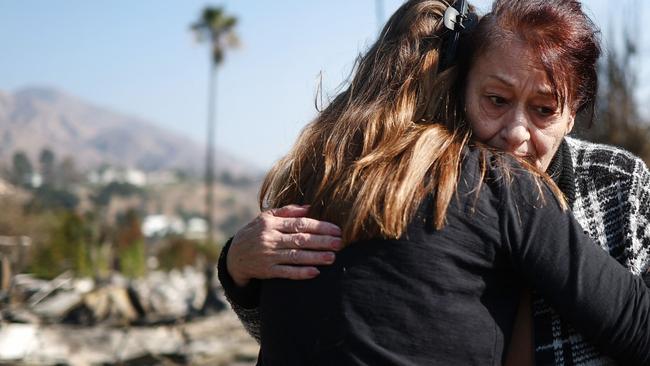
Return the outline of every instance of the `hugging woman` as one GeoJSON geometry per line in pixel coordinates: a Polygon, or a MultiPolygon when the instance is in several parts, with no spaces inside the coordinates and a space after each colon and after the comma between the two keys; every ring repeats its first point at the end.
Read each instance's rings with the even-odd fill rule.
{"type": "MultiPolygon", "coordinates": [[[[515,155],[552,177],[582,227],[593,240],[634,274],[644,273],[648,266],[648,210],[650,174],[642,162],[624,151],[564,137],[572,130],[577,113],[590,117],[596,92],[596,66],[599,50],[595,29],[577,1],[497,0],[492,10],[462,42],[454,66],[437,75],[438,48],[450,38],[440,21],[449,4],[444,1],[408,1],[392,16],[379,40],[361,62],[348,90],[342,94],[304,131],[293,152],[277,165],[261,197],[274,208],[291,203],[312,204],[310,208],[291,206],[263,213],[253,223],[240,231],[222,253],[220,275],[234,308],[253,332],[259,324],[260,297],[264,314],[264,299],[274,298],[268,290],[276,282],[254,280],[280,277],[298,279],[319,278],[345,263],[344,257],[355,250],[353,222],[360,224],[362,236],[372,234],[391,239],[409,232],[403,225],[419,215],[428,202],[439,202],[440,193],[448,192],[435,174],[421,178],[431,186],[415,184],[410,169],[423,161],[433,164],[439,157],[408,143],[416,132],[426,138],[425,128],[440,123],[453,135],[471,129],[472,140],[515,155]],[[346,199],[336,199],[337,187],[355,177],[356,181],[346,199]],[[291,190],[283,184],[295,183],[301,193],[292,200],[270,198],[291,190]],[[333,262],[332,254],[340,248],[337,229],[324,221],[330,221],[341,227],[346,248],[333,262]],[[420,200],[409,189],[434,191],[433,201],[420,200]],[[357,200],[370,194],[390,198],[390,189],[401,193],[392,200],[357,200]],[[394,175],[363,175],[379,167],[394,175]],[[315,142],[308,140],[310,134],[328,137],[315,142]],[[331,161],[308,160],[306,156],[323,156],[331,161]],[[322,188],[331,188],[319,196],[313,195],[322,188]],[[356,176],[348,166],[360,169],[356,176]],[[310,219],[291,217],[309,215],[310,219]],[[407,151],[412,159],[402,156],[407,151]]],[[[544,296],[534,295],[533,306],[537,364],[604,364],[611,362],[546,305],[560,293],[544,288],[554,276],[564,275],[557,263],[547,263],[523,277],[544,296]]],[[[608,284],[609,298],[595,301],[614,308],[629,297],[616,298],[621,288],[600,272],[591,277],[583,277],[564,297],[571,299],[586,295],[584,286],[608,284]]],[[[458,206],[446,211],[434,204],[435,222],[440,234],[451,227],[453,217],[473,223],[477,216],[490,217],[490,204],[468,216],[453,216],[458,206]],[[449,226],[437,226],[446,212],[449,226]]],[[[565,242],[553,252],[530,259],[570,259],[572,246],[565,242]]],[[[611,351],[603,334],[589,328],[588,336],[614,355],[625,358],[625,352],[611,351]]],[[[621,341],[621,334],[631,334],[648,324],[638,319],[608,341],[621,341]]],[[[510,332],[505,321],[496,327],[503,338],[496,337],[495,344],[507,344],[510,332]]],[[[536,246],[559,228],[547,227],[531,239],[536,246]]],[[[418,306],[437,311],[435,299],[421,296],[418,306]]],[[[428,314],[414,314],[412,321],[430,326],[428,314]]],[[[587,314],[600,306],[585,301],[578,310],[587,314]]],[[[402,286],[419,295],[417,283],[405,281],[402,286]]],[[[507,275],[499,285],[507,292],[517,285],[507,282],[507,275]]],[[[535,194],[535,186],[520,182],[530,196],[535,194]]],[[[501,169],[487,164],[488,171],[499,177],[501,169]]],[[[531,262],[519,262],[520,270],[531,270],[531,262]]],[[[313,290],[312,281],[293,283],[313,290]]],[[[483,222],[479,228],[495,228],[496,223],[483,222]]],[[[479,202],[491,195],[480,189],[479,202]]],[[[429,247],[434,254],[438,248],[434,239],[429,247]]],[[[454,141],[453,136],[438,135],[440,139],[454,141]]],[[[430,266],[440,266],[443,261],[432,261],[430,266]]],[[[459,348],[468,344],[457,339],[459,348]]],[[[433,150],[436,140],[426,144],[433,150]]],[[[581,319],[570,318],[577,326],[581,319]]],[[[446,156],[449,165],[456,160],[446,156]]],[[[643,315],[632,311],[628,316],[643,315]]],[[[459,184],[458,195],[465,188],[459,184]]]]}

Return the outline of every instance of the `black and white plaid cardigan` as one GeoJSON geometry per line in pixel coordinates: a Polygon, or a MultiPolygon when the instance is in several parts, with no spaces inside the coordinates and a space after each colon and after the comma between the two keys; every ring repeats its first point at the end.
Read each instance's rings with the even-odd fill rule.
{"type": "MultiPolygon", "coordinates": [[[[564,155],[563,172],[553,177],[570,202],[575,217],[589,236],[620,263],[636,275],[644,274],[650,266],[650,172],[642,160],[623,150],[613,147],[588,142],[572,138],[566,138],[558,156],[564,155]]],[[[617,363],[603,356],[553,310],[541,297],[534,295],[532,304],[535,330],[535,355],[536,365],[616,365],[617,363]]]]}
{"type": "MultiPolygon", "coordinates": [[[[569,200],[575,216],[586,232],[599,245],[633,273],[639,275],[646,272],[650,266],[650,173],[643,161],[624,150],[567,137],[551,165],[549,172],[569,200]]],[[[534,295],[533,310],[535,333],[535,359],[537,365],[615,365],[615,362],[603,356],[552,309],[541,297],[534,295]]],[[[259,281],[254,281],[245,289],[237,288],[225,269],[225,258],[229,246],[228,242],[220,256],[219,276],[231,305],[251,335],[259,341],[259,313],[257,307],[259,292],[259,281]]]]}

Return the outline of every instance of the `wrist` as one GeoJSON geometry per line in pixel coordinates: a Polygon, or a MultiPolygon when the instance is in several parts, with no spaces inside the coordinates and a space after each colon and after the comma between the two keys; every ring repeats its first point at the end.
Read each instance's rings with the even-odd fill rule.
{"type": "Polygon", "coordinates": [[[218,265],[218,276],[224,290],[226,297],[230,303],[237,307],[248,309],[255,309],[259,304],[259,294],[260,292],[259,281],[253,278],[247,279],[243,277],[235,271],[235,275],[238,279],[234,279],[228,266],[230,260],[231,263],[233,258],[237,258],[237,256],[230,257],[230,250],[232,242],[232,237],[224,246],[220,255],[218,265]],[[240,284],[245,284],[245,287],[240,287],[240,284]]]}
{"type": "Polygon", "coordinates": [[[244,287],[250,283],[251,278],[244,275],[236,270],[238,266],[234,262],[232,258],[232,247],[231,250],[226,257],[226,268],[228,273],[232,279],[235,285],[239,287],[244,287]]]}
{"type": "Polygon", "coordinates": [[[249,284],[251,279],[246,277],[240,276],[230,271],[229,272],[229,273],[232,278],[235,285],[239,287],[245,287],[249,284]]]}

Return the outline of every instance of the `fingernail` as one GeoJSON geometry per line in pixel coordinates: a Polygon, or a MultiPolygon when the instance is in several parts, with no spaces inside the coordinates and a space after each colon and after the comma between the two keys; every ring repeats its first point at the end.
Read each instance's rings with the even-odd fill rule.
{"type": "Polygon", "coordinates": [[[340,235],[341,234],[341,230],[337,225],[331,224],[330,223],[332,230],[333,230],[337,232],[338,234],[336,235],[340,235]]]}
{"type": "Polygon", "coordinates": [[[330,252],[326,253],[325,254],[325,260],[329,263],[330,263],[334,262],[335,258],[336,258],[334,253],[328,253],[330,252]]]}
{"type": "Polygon", "coordinates": [[[335,250],[339,250],[343,248],[342,240],[340,239],[334,239],[332,243],[332,248],[335,250]]]}
{"type": "Polygon", "coordinates": [[[310,276],[314,277],[319,275],[320,273],[320,272],[317,268],[311,267],[313,268],[309,268],[308,272],[310,276]]]}

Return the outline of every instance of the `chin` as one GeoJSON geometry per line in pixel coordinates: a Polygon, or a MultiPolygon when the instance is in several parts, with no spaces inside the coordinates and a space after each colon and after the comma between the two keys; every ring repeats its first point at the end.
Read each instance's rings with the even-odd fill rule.
{"type": "Polygon", "coordinates": [[[543,172],[545,172],[548,168],[550,164],[550,161],[545,163],[540,162],[542,161],[536,160],[538,161],[534,161],[534,165],[540,170],[543,172]]]}
{"type": "Polygon", "coordinates": [[[524,157],[524,159],[532,165],[538,169],[542,171],[546,171],[548,164],[545,164],[541,161],[530,156],[524,157]]]}

